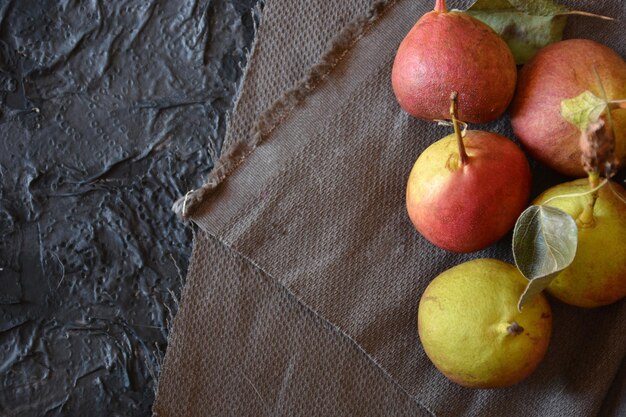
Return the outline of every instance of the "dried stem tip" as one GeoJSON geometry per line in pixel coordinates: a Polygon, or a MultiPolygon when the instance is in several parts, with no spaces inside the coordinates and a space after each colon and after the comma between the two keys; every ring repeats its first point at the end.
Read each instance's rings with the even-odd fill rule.
{"type": "Polygon", "coordinates": [[[445,13],[449,10],[447,10],[446,1],[444,0],[436,0],[436,4],[434,10],[437,12],[441,13],[445,13]]]}
{"type": "Polygon", "coordinates": [[[582,132],[580,139],[581,161],[586,172],[590,174],[595,173],[595,175],[602,174],[607,178],[610,178],[614,172],[617,161],[615,154],[615,139],[612,133],[612,129],[606,127],[603,119],[598,119],[596,122],[590,123],[588,129],[582,132]]]}
{"type": "Polygon", "coordinates": [[[524,332],[524,328],[521,326],[515,321],[514,320],[508,328],[507,326],[507,332],[511,335],[518,335],[524,332]]]}

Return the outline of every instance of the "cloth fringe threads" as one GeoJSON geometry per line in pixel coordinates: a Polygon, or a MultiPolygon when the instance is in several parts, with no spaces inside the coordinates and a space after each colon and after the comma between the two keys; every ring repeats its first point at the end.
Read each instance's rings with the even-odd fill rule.
{"type": "Polygon", "coordinates": [[[333,41],[329,49],[322,56],[319,62],[312,67],[307,76],[291,89],[287,91],[268,109],[260,115],[251,131],[252,140],[248,143],[240,141],[235,143],[221,156],[208,176],[206,183],[198,189],[190,191],[174,203],[172,210],[183,219],[189,219],[201,203],[255,150],[290,113],[301,102],[318,86],[349,51],[354,44],[365,34],[368,28],[382,16],[397,0],[381,0],[374,3],[368,13],[349,23],[333,41]]]}

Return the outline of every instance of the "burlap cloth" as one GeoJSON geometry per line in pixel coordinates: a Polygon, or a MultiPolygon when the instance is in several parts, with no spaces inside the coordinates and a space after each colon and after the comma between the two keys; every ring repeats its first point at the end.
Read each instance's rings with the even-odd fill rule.
{"type": "MultiPolygon", "coordinates": [[[[415,159],[431,142],[449,133],[449,129],[413,119],[399,109],[390,87],[390,73],[396,47],[420,15],[432,8],[433,1],[402,0],[373,3],[367,0],[268,0],[227,137],[227,150],[203,189],[191,193],[176,206],[199,226],[187,282],[162,371],[154,412],[159,416],[311,416],[315,415],[564,416],[619,415],[624,393],[624,371],[619,372],[626,350],[626,302],[592,310],[577,309],[552,300],[555,330],[547,356],[535,374],[519,385],[501,390],[469,390],[449,382],[431,365],[420,344],[416,327],[417,301],[430,280],[448,267],[479,256],[511,260],[510,237],[484,251],[468,255],[450,254],[431,245],[412,228],[404,208],[405,181],[415,159]]],[[[608,44],[624,56],[626,45],[623,24],[576,17],[570,20],[567,37],[586,37],[608,44]]],[[[568,5],[626,20],[626,9],[622,0],[580,1],[568,5]]],[[[535,192],[559,179],[538,167],[535,178],[535,192]]],[[[512,137],[508,119],[483,127],[512,137]]],[[[450,1],[448,6],[462,8],[468,3],[450,1]]]]}

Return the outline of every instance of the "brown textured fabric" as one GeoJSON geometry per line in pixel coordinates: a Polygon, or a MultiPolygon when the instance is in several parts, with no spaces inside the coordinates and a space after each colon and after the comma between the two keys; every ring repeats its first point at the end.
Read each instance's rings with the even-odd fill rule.
{"type": "Polygon", "coordinates": [[[415,403],[385,372],[374,366],[358,345],[342,335],[330,324],[300,303],[282,286],[240,255],[204,233],[199,233],[195,238],[194,261],[189,273],[203,279],[190,279],[185,291],[185,299],[181,313],[186,321],[177,327],[170,341],[171,352],[184,352],[178,355],[168,353],[166,373],[161,383],[156,411],[159,416],[212,416],[225,415],[242,416],[265,415],[295,416],[316,415],[362,415],[399,416],[403,415],[428,416],[428,412],[415,403]],[[203,294],[199,298],[191,294],[203,294]]]}
{"type": "Polygon", "coordinates": [[[238,166],[241,160],[255,148],[272,128],[305,94],[317,85],[322,71],[338,58],[325,60],[323,55],[326,50],[336,47],[333,43],[345,39],[350,40],[352,36],[333,36],[347,29],[353,33],[364,28],[363,21],[367,21],[383,2],[368,0],[345,0],[329,6],[325,0],[297,0],[286,3],[280,0],[267,2],[264,17],[240,93],[224,144],[225,151],[209,176],[205,185],[199,189],[191,191],[176,203],[174,210],[186,217],[230,172],[238,166]],[[318,71],[309,71],[314,62],[318,71]]]}
{"type": "MultiPolygon", "coordinates": [[[[441,376],[423,353],[415,323],[419,297],[431,279],[447,268],[475,257],[494,257],[511,261],[510,236],[484,251],[468,255],[450,254],[431,245],[415,232],[404,212],[404,189],[409,170],[420,152],[450,129],[412,119],[397,106],[390,85],[390,73],[396,47],[418,17],[432,7],[431,1],[397,0],[372,5],[343,2],[296,2],[277,0],[269,2],[233,121],[242,117],[231,150],[242,144],[236,160],[199,198],[191,219],[200,226],[181,308],[176,319],[154,409],[158,416],[235,415],[418,415],[455,416],[563,416],[618,415],[623,372],[618,373],[626,351],[626,302],[594,310],[577,309],[552,300],[555,333],[546,358],[534,375],[517,386],[500,390],[472,390],[458,387],[441,376]],[[308,64],[318,61],[305,75],[302,66],[283,74],[280,66],[298,58],[303,53],[308,64]],[[308,27],[326,28],[331,20],[339,37],[319,39],[308,27]],[[356,17],[358,25],[343,25],[338,15],[356,17]],[[281,91],[296,86],[295,92],[281,96],[281,91]],[[279,79],[280,89],[270,86],[274,77],[279,79]],[[263,53],[263,45],[271,45],[271,53],[263,53]],[[333,49],[322,55],[324,44],[333,49]]],[[[592,38],[611,46],[624,56],[626,45],[623,24],[574,17],[566,36],[592,38]]],[[[567,2],[577,8],[626,20],[626,10],[620,0],[601,2],[567,2]]],[[[536,192],[560,179],[535,166],[536,192]]],[[[513,137],[507,118],[482,128],[513,137]]],[[[450,7],[464,7],[468,2],[450,3],[450,7]]]]}

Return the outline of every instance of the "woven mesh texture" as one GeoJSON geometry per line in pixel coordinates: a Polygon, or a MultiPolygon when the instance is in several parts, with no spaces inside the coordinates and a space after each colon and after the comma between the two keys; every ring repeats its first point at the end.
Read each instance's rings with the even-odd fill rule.
{"type": "Polygon", "coordinates": [[[310,67],[318,61],[332,39],[346,24],[367,11],[373,0],[344,0],[332,2],[325,0],[306,0],[276,1],[271,0],[266,2],[261,25],[255,43],[252,60],[250,60],[225,140],[226,148],[236,141],[246,141],[250,139],[250,133],[257,117],[274,103],[283,93],[306,75],[310,67]]]}
{"type": "MultiPolygon", "coordinates": [[[[415,159],[431,142],[449,133],[449,129],[413,119],[400,110],[391,91],[390,73],[396,47],[420,15],[431,7],[430,2],[403,0],[390,3],[368,30],[356,36],[349,49],[336,52],[342,57],[323,80],[204,202],[192,220],[216,240],[199,233],[187,285],[166,360],[155,408],[159,415],[254,415],[265,412],[280,415],[401,415],[428,411],[437,416],[585,416],[598,414],[626,353],[626,304],[622,302],[597,310],[581,310],[553,301],[554,335],[547,356],[536,373],[517,386],[501,390],[467,390],[448,381],[429,363],[420,344],[415,323],[419,297],[432,278],[447,268],[475,257],[493,257],[510,261],[510,236],[482,252],[468,255],[450,254],[427,243],[411,226],[404,209],[405,181],[415,159]],[[356,408],[374,398],[385,406],[356,408]],[[288,372],[295,356],[299,372],[288,372]]],[[[572,17],[566,37],[588,37],[613,46],[622,56],[626,51],[626,38],[620,24],[572,17]]],[[[287,36],[266,29],[257,42],[279,43],[274,50],[286,62],[298,54],[290,45],[296,39],[314,36],[306,30],[287,36]]],[[[246,96],[250,77],[262,77],[248,73],[237,111],[249,105],[253,113],[265,108],[280,88],[257,86],[265,92],[246,96]]],[[[267,12],[280,13],[285,22],[302,14],[315,17],[321,4],[291,6],[290,2],[277,0],[267,12]]],[[[619,0],[591,4],[569,1],[573,7],[626,20],[626,10],[619,0]]],[[[563,180],[534,164],[534,192],[563,180]]],[[[261,55],[258,43],[251,60],[257,71],[267,67],[266,83],[282,71],[265,65],[272,55],[261,55]]],[[[512,137],[508,119],[480,127],[512,137]]],[[[450,3],[450,7],[463,7],[467,2],[450,3]]],[[[324,8],[344,7],[325,2],[324,8]]],[[[281,23],[266,16],[264,22],[281,23]]]]}
{"type": "Polygon", "coordinates": [[[239,255],[201,231],[196,237],[190,279],[186,288],[185,301],[179,314],[185,318],[184,325],[179,325],[170,341],[171,350],[184,346],[185,354],[171,357],[166,376],[168,385],[177,389],[160,390],[155,410],[158,416],[230,415],[235,416],[363,415],[386,416],[430,416],[428,412],[415,403],[407,393],[371,362],[355,343],[339,334],[333,327],[298,302],[281,286],[239,255]],[[199,298],[190,294],[203,294],[199,298]]]}

